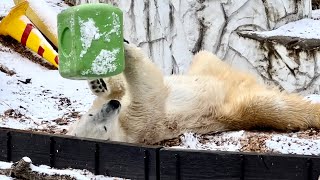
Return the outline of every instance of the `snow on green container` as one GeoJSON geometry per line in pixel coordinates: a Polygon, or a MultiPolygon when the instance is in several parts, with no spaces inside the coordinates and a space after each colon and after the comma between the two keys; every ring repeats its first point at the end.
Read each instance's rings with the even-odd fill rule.
{"type": "Polygon", "coordinates": [[[70,79],[92,79],[111,76],[121,73],[124,68],[123,26],[123,14],[120,9],[107,4],[98,3],[96,4],[84,4],[72,7],[65,10],[58,14],[58,34],[59,56],[59,71],[62,77],[70,79]]]}

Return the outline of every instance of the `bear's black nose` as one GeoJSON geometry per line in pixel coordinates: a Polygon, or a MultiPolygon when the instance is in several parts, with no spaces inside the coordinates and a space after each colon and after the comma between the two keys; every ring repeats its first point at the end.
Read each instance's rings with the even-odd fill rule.
{"type": "Polygon", "coordinates": [[[115,100],[110,100],[108,104],[110,108],[111,107],[113,109],[118,109],[121,105],[119,101],[115,100]]]}

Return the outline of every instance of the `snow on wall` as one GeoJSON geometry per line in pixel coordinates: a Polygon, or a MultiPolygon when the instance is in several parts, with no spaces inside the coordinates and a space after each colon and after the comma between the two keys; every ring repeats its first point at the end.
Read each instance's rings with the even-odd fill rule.
{"type": "MultiPolygon", "coordinates": [[[[306,47],[300,47],[305,41],[296,37],[290,37],[290,40],[274,42],[266,37],[258,39],[243,33],[249,31],[262,32],[274,30],[290,22],[312,17],[311,0],[303,0],[299,1],[291,0],[270,0],[266,1],[246,0],[218,0],[214,1],[196,0],[165,0],[157,1],[147,0],[141,1],[135,0],[66,0],[75,4],[103,2],[120,7],[124,12],[124,34],[125,38],[143,48],[161,69],[165,74],[182,73],[188,68],[194,53],[202,49],[208,50],[216,54],[227,62],[239,69],[251,72],[258,76],[260,80],[291,92],[299,92],[303,94],[316,93],[320,92],[318,75],[320,71],[317,65],[320,58],[316,45],[319,41],[308,41],[306,47]]],[[[302,22],[298,21],[295,26],[301,26],[299,31],[306,31],[305,36],[312,36],[314,31],[320,32],[319,26],[312,30],[302,22]]]]}

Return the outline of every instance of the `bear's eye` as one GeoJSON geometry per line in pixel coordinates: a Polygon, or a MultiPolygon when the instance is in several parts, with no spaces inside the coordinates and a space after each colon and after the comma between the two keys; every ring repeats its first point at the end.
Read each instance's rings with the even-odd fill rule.
{"type": "Polygon", "coordinates": [[[106,132],[107,130],[106,126],[105,125],[104,128],[106,132]]]}
{"type": "Polygon", "coordinates": [[[93,114],[89,114],[89,116],[93,116],[93,114]]]}

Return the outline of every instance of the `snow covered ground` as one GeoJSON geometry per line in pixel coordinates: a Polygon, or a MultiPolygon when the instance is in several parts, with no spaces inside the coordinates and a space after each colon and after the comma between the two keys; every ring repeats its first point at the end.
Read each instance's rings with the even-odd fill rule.
{"type": "MultiPolygon", "coordinates": [[[[0,127],[38,131],[62,134],[66,133],[70,124],[78,119],[89,107],[94,98],[87,85],[86,81],[78,81],[65,79],[60,76],[58,70],[50,70],[38,64],[23,56],[14,49],[6,46],[0,42],[0,65],[2,64],[15,72],[15,75],[9,75],[0,71],[0,127]]],[[[166,143],[173,148],[184,148],[214,150],[231,151],[245,151],[268,152],[291,154],[320,155],[320,131],[314,130],[308,130],[303,132],[289,133],[263,132],[251,132],[241,131],[204,135],[196,135],[192,133],[186,133],[171,143],[166,143]]],[[[318,32],[314,32],[308,26],[319,25],[320,11],[316,11],[313,15],[313,20],[301,20],[285,26],[281,29],[270,33],[286,32],[287,35],[294,34],[303,34],[304,37],[312,38],[310,32],[319,36],[318,32]]],[[[5,16],[14,5],[13,0],[0,0],[0,17],[5,16]]],[[[58,12],[67,7],[61,0],[45,0],[45,2],[53,11],[58,12]]],[[[319,102],[319,96],[315,95],[309,97],[315,102],[319,102]]],[[[99,179],[91,174],[87,179],[99,179]]],[[[43,170],[49,167],[41,166],[43,170]]],[[[0,168],[4,163],[0,162],[0,168]]],[[[81,175],[80,170],[76,171],[81,175]]],[[[0,176],[0,180],[5,178],[0,176]]]]}
{"type": "MultiPolygon", "coordinates": [[[[57,70],[50,70],[35,63],[17,53],[12,49],[0,44],[0,63],[16,73],[12,77],[4,73],[0,73],[0,117],[2,120],[0,126],[5,127],[9,127],[19,129],[36,129],[41,130],[50,129],[50,132],[63,131],[68,123],[77,119],[84,111],[88,109],[94,97],[89,91],[86,81],[76,81],[62,78],[57,70]]],[[[52,10],[56,14],[68,6],[60,0],[48,0],[47,7],[53,7],[52,10]]],[[[8,9],[14,5],[12,0],[5,0],[0,2],[0,6],[5,7],[2,13],[8,13],[8,9]]],[[[41,1],[35,1],[38,3],[41,1]]]]}
{"type": "Polygon", "coordinates": [[[89,91],[86,81],[75,81],[62,78],[57,70],[49,70],[34,63],[0,44],[0,63],[17,73],[13,76],[9,76],[4,73],[0,73],[0,116],[2,119],[0,126],[5,127],[10,127],[18,129],[40,129],[62,130],[67,127],[60,125],[63,124],[68,124],[68,122],[78,119],[78,116],[88,109],[93,99],[93,95],[89,91]]]}
{"type": "Polygon", "coordinates": [[[275,153],[290,154],[313,155],[320,155],[320,131],[316,130],[309,130],[305,131],[296,132],[288,133],[271,132],[251,131],[242,131],[226,132],[213,134],[203,135],[199,135],[192,133],[186,133],[180,136],[180,139],[177,140],[166,145],[166,146],[174,148],[185,148],[189,149],[210,150],[229,151],[240,152],[255,152],[268,153],[272,152],[275,153]]]}

